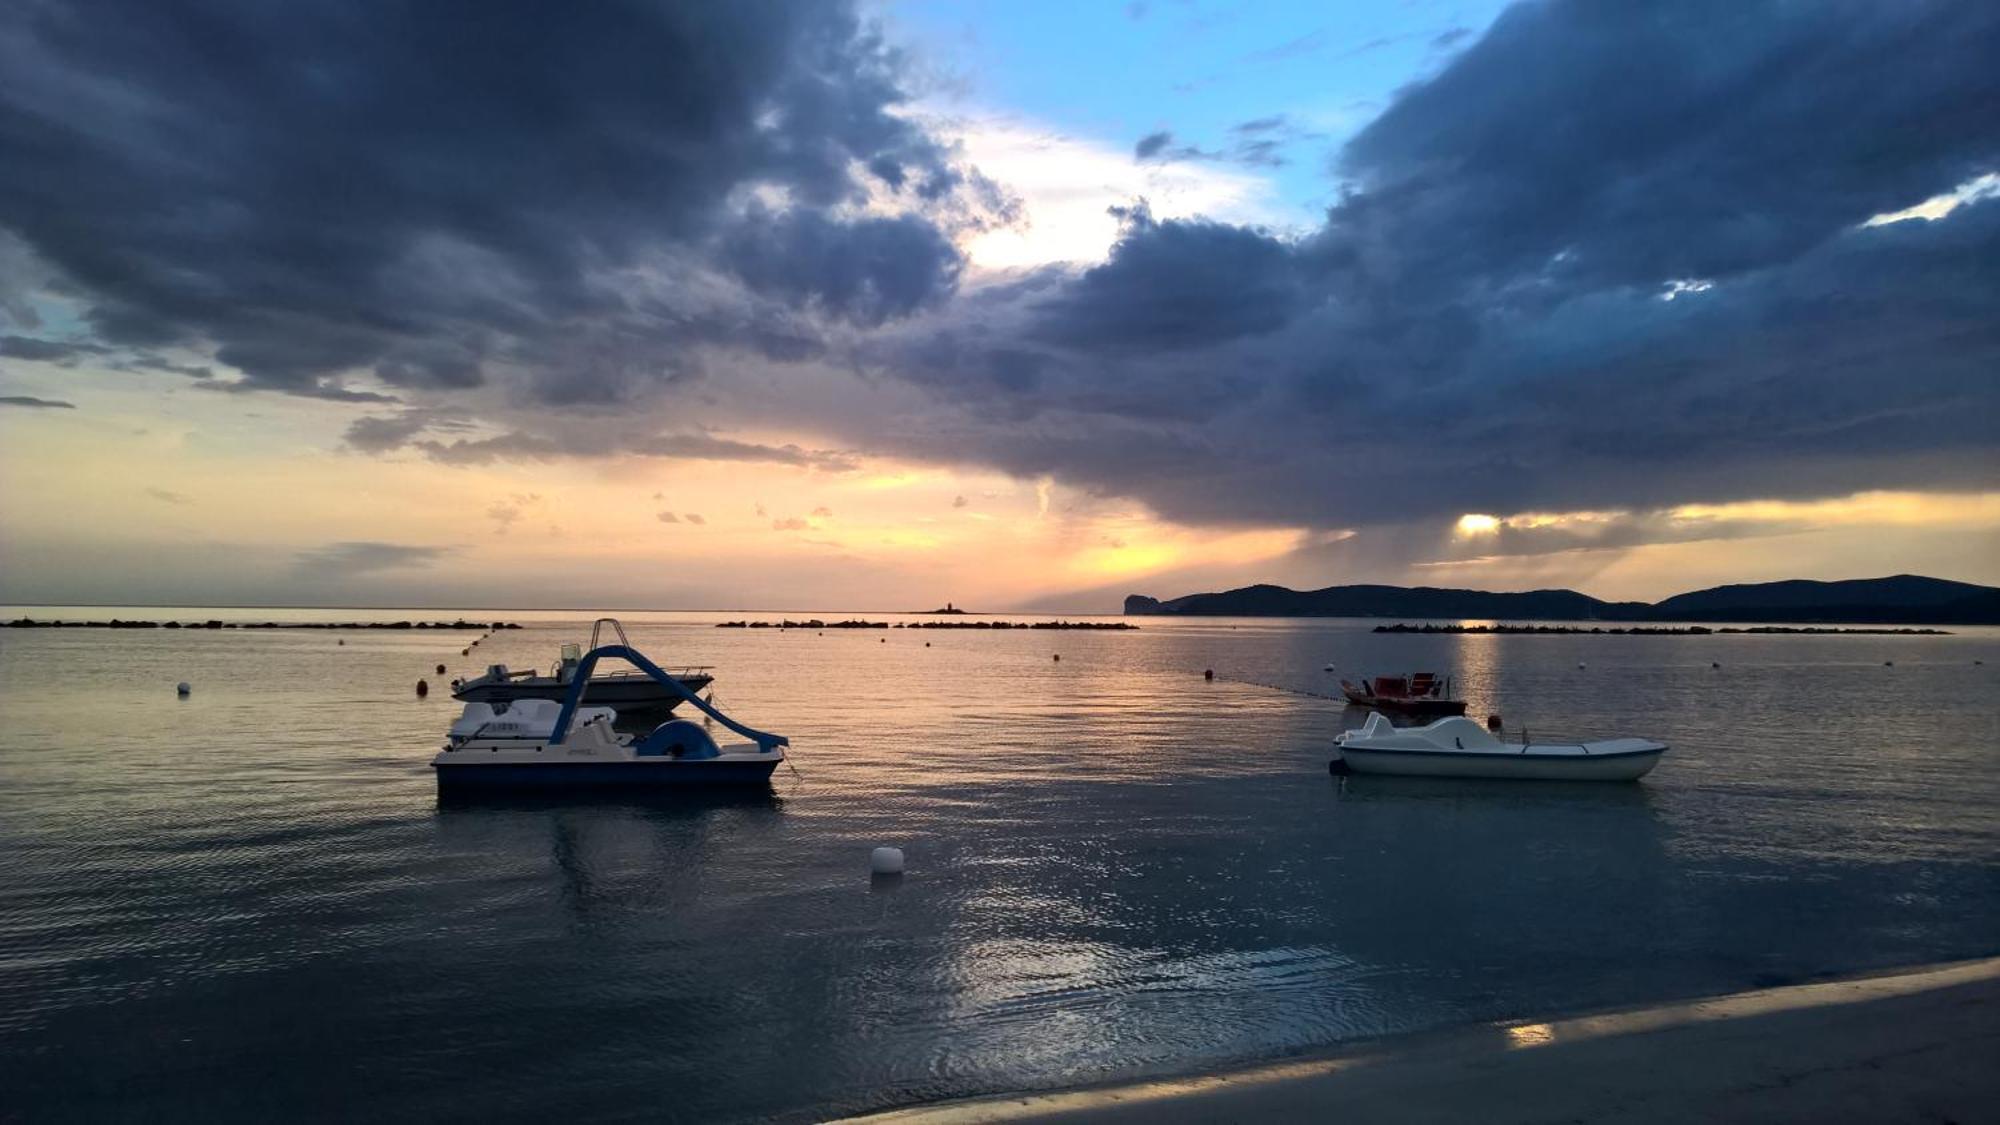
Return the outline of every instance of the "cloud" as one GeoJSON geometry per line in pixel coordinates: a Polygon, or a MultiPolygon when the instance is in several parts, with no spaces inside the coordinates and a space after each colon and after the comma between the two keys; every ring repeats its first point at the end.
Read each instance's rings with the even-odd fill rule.
{"type": "Polygon", "coordinates": [[[686,513],[683,518],[689,523],[698,526],[706,524],[705,517],[700,514],[692,513],[686,513]]]}
{"type": "Polygon", "coordinates": [[[452,548],[400,544],[372,541],[344,541],[298,552],[294,560],[294,569],[301,578],[330,578],[349,577],[387,570],[427,567],[452,552],[452,548]]]}
{"type": "Polygon", "coordinates": [[[106,349],[91,344],[51,340],[15,335],[0,335],[0,357],[42,362],[69,363],[85,355],[101,352],[106,349]]]}
{"type": "Polygon", "coordinates": [[[657,514],[657,518],[660,522],[672,524],[681,522],[681,518],[676,513],[669,511],[662,511],[657,514]]]}
{"type": "Polygon", "coordinates": [[[968,506],[968,500],[963,494],[955,496],[952,505],[953,509],[961,509],[968,506]]]}
{"type": "MultiPolygon", "coordinates": [[[[601,6],[555,24],[516,5],[353,8],[331,1],[217,15],[239,49],[209,60],[186,20],[144,4],[25,9],[0,18],[0,159],[38,172],[0,180],[0,252],[83,307],[92,347],[243,372],[201,384],[361,400],[379,383],[404,400],[349,423],[348,446],[457,464],[636,456],[764,463],[839,473],[865,455],[997,470],[1073,495],[1127,497],[1184,524],[1439,534],[1464,512],[1668,511],[1690,501],[1845,495],[1861,488],[1994,488],[2000,409],[2000,201],[1964,187],[1999,169],[2000,9],[1990,5],[1697,1],[1668,8],[1561,0],[1514,6],[1401,92],[1337,154],[1332,203],[1310,231],[1260,213],[1260,178],[1216,161],[1278,161],[1296,126],[1271,115],[1242,121],[1201,151],[1161,129],[1127,152],[1000,120],[946,126],[909,112],[900,59],[845,8],[785,4],[649,9],[601,6]],[[1033,225],[999,223],[966,157],[1020,189],[1033,225]]],[[[1277,48],[1282,58],[1339,48],[1319,33],[1277,48]]]]}
{"type": "Polygon", "coordinates": [[[46,399],[22,395],[0,396],[0,405],[38,409],[75,409],[74,404],[66,401],[46,399]]]}
{"type": "Polygon", "coordinates": [[[530,509],[538,507],[543,498],[537,493],[517,493],[491,504],[484,514],[495,523],[494,535],[505,535],[519,521],[528,515],[530,509]]]}
{"type": "Polygon", "coordinates": [[[839,222],[813,211],[794,209],[775,216],[755,208],[722,238],[719,258],[754,291],[778,298],[793,308],[813,310],[865,326],[875,326],[939,301],[955,287],[962,262],[955,245],[931,222],[913,215],[839,222]]]}
{"type": "Polygon", "coordinates": [[[810,529],[810,525],[806,519],[795,517],[774,519],[771,524],[774,531],[802,531],[810,529]]]}
{"type": "Polygon", "coordinates": [[[1987,123],[2000,97],[2000,10],[1985,5],[1693,4],[1664,17],[1648,9],[1558,2],[1515,7],[1362,130],[1339,156],[1346,189],[1318,229],[1299,235],[1130,208],[1107,261],[961,294],[944,312],[889,329],[868,361],[935,396],[925,425],[870,435],[873,447],[905,456],[991,465],[1027,478],[1050,474],[1083,491],[1138,498],[1173,521],[1332,529],[1455,520],[1462,511],[1656,510],[1695,500],[1844,495],[1865,488],[1984,489],[2000,484],[2000,386],[1989,375],[2000,366],[2000,201],[1961,187],[2000,167],[2000,138],[1987,123]],[[1944,194],[1957,205],[1927,222],[1866,223],[1944,194]]]}
{"type": "Polygon", "coordinates": [[[824,506],[819,506],[814,508],[810,514],[813,518],[822,519],[831,519],[833,515],[832,511],[828,508],[824,506]]]}
{"type": "Polygon", "coordinates": [[[420,433],[440,425],[445,420],[434,412],[425,410],[407,410],[398,415],[361,417],[348,425],[344,440],[348,446],[361,452],[380,453],[400,448],[408,444],[420,433]]]}
{"type": "Polygon", "coordinates": [[[148,496],[164,503],[179,505],[191,503],[191,498],[184,494],[156,487],[149,487],[145,491],[148,496]]]}
{"type": "Polygon", "coordinates": [[[567,457],[590,458],[637,456],[684,460],[762,462],[830,472],[849,472],[858,466],[854,455],[843,451],[806,449],[793,444],[769,445],[724,438],[705,432],[660,433],[645,418],[608,420],[588,416],[563,422],[543,420],[551,429],[545,434],[516,431],[485,437],[461,437],[446,442],[421,436],[430,433],[464,432],[475,428],[465,415],[456,411],[425,408],[357,419],[346,429],[345,442],[351,449],[380,454],[409,446],[442,463],[466,465],[514,461],[540,461],[567,457]]]}
{"type": "Polygon", "coordinates": [[[937,299],[955,284],[960,259],[941,226],[972,222],[996,201],[986,184],[903,111],[902,59],[845,4],[604,5],[554,21],[528,0],[452,0],[422,4],[304,0],[279,12],[248,5],[213,9],[196,21],[142,0],[83,0],[0,15],[0,162],[37,171],[0,180],[0,227],[81,306],[94,341],[5,343],[60,358],[50,348],[186,349],[242,373],[241,386],[363,402],[342,380],[363,372],[398,389],[431,393],[472,391],[506,374],[548,401],[608,401],[640,395],[675,372],[657,357],[706,348],[799,354],[840,323],[877,324],[937,299]],[[787,201],[774,217],[758,216],[763,198],[787,201]]]}

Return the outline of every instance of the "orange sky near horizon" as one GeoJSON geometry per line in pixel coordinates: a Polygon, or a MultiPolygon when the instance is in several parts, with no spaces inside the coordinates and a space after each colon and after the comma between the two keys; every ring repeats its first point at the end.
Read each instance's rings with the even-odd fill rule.
{"type": "MultiPolygon", "coordinates": [[[[1472,513],[1381,553],[1377,530],[1321,532],[1295,527],[1210,528],[1172,524],[1132,501],[1090,495],[1050,479],[1020,479],[978,468],[908,463],[859,455],[855,470],[633,456],[444,466],[412,450],[377,456],[343,448],[341,429],[365,408],[337,410],[306,400],[149,389],[118,373],[62,370],[62,385],[80,409],[0,412],[0,602],[60,604],[379,604],[653,608],[920,609],[950,601],[974,608],[1117,612],[1125,592],[1168,596],[1268,581],[1304,588],[1365,581],[1507,589],[1567,586],[1607,599],[1651,600],[1704,585],[1794,577],[1851,578],[1908,571],[1983,583],[2000,582],[2000,494],[1874,493],[1827,501],[1688,505],[1648,516],[1664,542],[1593,547],[1591,534],[1628,525],[1632,513],[1472,513]],[[1559,549],[1493,552],[1499,541],[1555,531],[1571,536],[1559,549]]],[[[815,446],[809,434],[743,434],[745,440],[815,446]]]]}

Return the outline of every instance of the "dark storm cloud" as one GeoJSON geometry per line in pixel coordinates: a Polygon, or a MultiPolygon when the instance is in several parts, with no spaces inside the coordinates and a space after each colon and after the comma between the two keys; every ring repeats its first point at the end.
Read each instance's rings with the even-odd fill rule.
{"type": "Polygon", "coordinates": [[[796,209],[774,216],[755,208],[723,238],[720,259],[753,290],[779,298],[792,307],[814,309],[863,326],[876,326],[936,301],[955,286],[962,260],[952,244],[930,221],[914,216],[835,222],[818,213],[796,209]]]}
{"type": "Polygon", "coordinates": [[[0,405],[34,409],[75,409],[74,404],[66,401],[45,399],[32,396],[16,395],[0,396],[0,405]]]}
{"type": "MultiPolygon", "coordinates": [[[[0,176],[0,226],[62,277],[104,345],[206,350],[257,387],[341,398],[339,379],[363,370],[398,388],[449,393],[486,383],[495,359],[539,369],[570,359],[560,341],[603,334],[644,337],[655,352],[693,344],[803,353],[812,325],[771,333],[767,315],[720,298],[697,310],[635,300],[629,271],[678,271],[677,283],[740,265],[751,288],[830,319],[876,324],[934,299],[957,279],[957,252],[923,218],[835,218],[873,193],[942,212],[968,178],[931,137],[900,114],[899,61],[843,4],[605,2],[556,13],[526,1],[405,3],[311,0],[274,6],[219,0],[164,5],[128,0],[11,4],[0,20],[0,164],[35,174],[0,176]],[[710,261],[705,249],[748,186],[782,195],[791,206],[766,243],[725,239],[735,254],[710,261]]],[[[645,373],[556,370],[536,386],[556,401],[619,401],[645,373]],[[622,383],[619,394],[593,395],[575,387],[600,375],[622,383]]]]}
{"type": "Polygon", "coordinates": [[[1364,253],[1393,240],[1401,273],[1436,283],[1658,284],[1665,278],[1713,278],[1785,261],[1871,214],[1894,210],[2000,166],[2000,69],[1990,65],[2000,47],[2000,8],[1979,2],[1877,4],[1858,0],[1807,5],[1712,1],[1666,5],[1518,4],[1438,76],[1407,91],[1347,146],[1339,163],[1361,195],[1350,216],[1335,215],[1330,253],[1364,253]]]}
{"type": "Polygon", "coordinates": [[[954,396],[961,411],[899,441],[1144,501],[1180,520],[1347,526],[1489,511],[1659,508],[1693,500],[1822,496],[1878,487],[1983,488],[1999,486],[2000,332],[2000,200],[1969,203],[1942,220],[1861,225],[2000,168],[2000,8],[1984,4],[1730,4],[1669,5],[1523,4],[1362,131],[1339,158],[1349,186],[1320,229],[1295,239],[1205,220],[1157,221],[1135,210],[1108,261],[1003,298],[969,293],[947,321],[897,349],[911,379],[954,396]],[[1018,378],[1023,344],[1033,344],[1032,379],[1018,378]]]}
{"type": "MultiPolygon", "coordinates": [[[[343,381],[367,371],[405,402],[352,423],[347,444],[365,453],[411,449],[444,463],[630,455],[736,460],[841,472],[862,450],[1058,479],[1196,523],[1437,528],[1463,511],[1632,510],[1613,539],[1682,534],[1648,514],[1691,501],[1832,495],[1872,487],[1999,487],[2000,201],[1971,202],[1943,219],[1862,226],[2000,167],[2000,7],[1990,3],[1710,0],[1660,6],[1555,0],[1512,8],[1407,88],[1337,156],[1341,192],[1315,230],[1291,235],[1200,218],[1156,219],[1135,200],[1108,259],[1088,268],[1047,267],[965,287],[951,237],[1003,210],[986,184],[899,111],[899,60],[840,6],[592,4],[553,20],[528,5],[326,3],[22,4],[0,18],[0,163],[36,174],[0,177],[0,309],[36,332],[20,278],[47,267],[118,362],[193,367],[185,348],[249,376],[198,384],[393,402],[343,381]],[[721,439],[688,414],[640,409],[658,393],[840,448],[816,449],[721,439]],[[839,379],[842,395],[791,393],[839,379]]],[[[1136,143],[1136,159],[1270,162],[1309,133],[1270,115],[1225,130],[1210,152],[1158,131],[1136,143]]],[[[1342,49],[1319,32],[1273,49],[1282,57],[1342,49]]]]}
{"type": "Polygon", "coordinates": [[[1290,247],[1272,238],[1245,228],[1204,221],[1155,221],[1143,205],[1124,214],[1124,234],[1107,262],[1084,272],[1060,296],[1043,305],[1042,338],[1091,350],[1144,352],[1199,346],[1278,328],[1296,312],[1300,296],[1290,247]]]}

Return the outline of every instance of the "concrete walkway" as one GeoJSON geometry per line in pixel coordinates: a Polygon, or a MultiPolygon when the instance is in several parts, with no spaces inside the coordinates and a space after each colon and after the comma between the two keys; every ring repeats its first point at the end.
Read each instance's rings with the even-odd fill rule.
{"type": "Polygon", "coordinates": [[[1379,1044],[1372,1050],[1196,1077],[918,1107],[853,1119],[876,1125],[969,1125],[992,1122],[1193,1123],[1297,1121],[1538,1123],[1543,1122],[2000,1122],[2000,957],[1889,975],[1764,990],[1700,1001],[1533,1023],[1491,1025],[1379,1044]]]}

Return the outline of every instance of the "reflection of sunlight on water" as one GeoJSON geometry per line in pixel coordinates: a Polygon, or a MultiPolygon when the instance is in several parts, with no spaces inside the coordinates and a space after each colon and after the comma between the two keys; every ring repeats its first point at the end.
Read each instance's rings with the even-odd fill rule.
{"type": "Polygon", "coordinates": [[[1455,687],[1467,701],[1467,715],[1483,722],[1484,716],[1499,711],[1493,686],[1503,679],[1503,652],[1500,635],[1461,634],[1454,637],[1455,687]]]}
{"type": "MultiPolygon", "coordinates": [[[[199,1076],[233,1064],[284,1071],[298,1098],[349,1097],[358,1117],[424,1105],[447,1075],[480,1112],[551,1115],[584,1103],[610,1117],[650,1112],[667,1095],[689,1119],[801,1118],[835,1089],[852,1103],[937,1098],[1283,1053],[1403,1030],[1732,991],[1758,980],[1987,952],[2000,906],[1992,695],[2000,632],[1922,638],[1374,635],[1372,622],[1142,619],[1139,632],[715,630],[715,615],[630,615],[633,643],[663,660],[715,664],[724,710],[794,741],[772,791],[742,796],[439,802],[427,762],[456,707],[439,693],[414,702],[408,685],[435,664],[542,666],[589,623],[523,614],[528,623],[459,658],[463,638],[273,633],[119,635],[24,630],[0,644],[0,838],[13,941],[49,954],[29,972],[0,958],[0,1053],[32,1043],[40,1103],[63,1108],[110,1069],[162,1078],[164,1105],[197,1105],[199,1076]],[[1660,735],[1675,750],[1642,785],[1619,786],[1327,777],[1338,677],[1414,670],[1452,674],[1476,717],[1504,709],[1509,731],[1660,735]],[[625,1037],[648,1050],[576,1052],[541,1070],[553,1028],[584,1044],[625,1037]],[[905,847],[910,874],[892,885],[869,881],[870,848],[905,847]],[[351,1065],[319,1065],[328,1038],[350,1045],[351,1065]],[[185,1029],[184,1041],[135,1035],[145,1025],[185,1029]]],[[[1508,1030],[1521,1048],[1579,1035],[1575,1020],[1508,1030]]]]}
{"type": "Polygon", "coordinates": [[[1507,1044],[1510,1049],[1517,1049],[1544,1046],[1554,1042],[1555,1036],[1553,1027],[1545,1022],[1510,1026],[1504,1029],[1507,1039],[1507,1044]]]}

